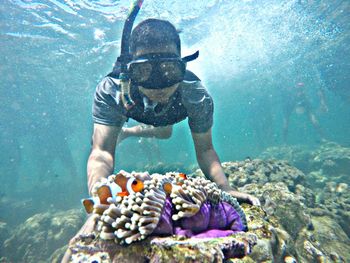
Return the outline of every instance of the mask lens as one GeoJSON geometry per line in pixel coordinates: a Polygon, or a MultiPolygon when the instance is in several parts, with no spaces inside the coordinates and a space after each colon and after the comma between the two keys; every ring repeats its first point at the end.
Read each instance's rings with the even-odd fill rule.
{"type": "Polygon", "coordinates": [[[179,58],[166,57],[164,58],[143,58],[130,62],[128,66],[129,75],[132,81],[135,85],[139,85],[150,89],[155,88],[159,88],[159,89],[171,86],[182,81],[184,77],[186,69],[186,64],[179,58]]]}
{"type": "Polygon", "coordinates": [[[168,80],[172,80],[176,81],[177,80],[181,81],[183,77],[183,68],[179,62],[180,61],[165,61],[160,63],[159,69],[164,79],[168,80]]]}
{"type": "Polygon", "coordinates": [[[152,66],[150,63],[146,62],[142,62],[138,63],[134,63],[130,64],[129,71],[129,72],[131,79],[139,83],[142,82],[146,81],[150,78],[152,71],[152,66]]]}

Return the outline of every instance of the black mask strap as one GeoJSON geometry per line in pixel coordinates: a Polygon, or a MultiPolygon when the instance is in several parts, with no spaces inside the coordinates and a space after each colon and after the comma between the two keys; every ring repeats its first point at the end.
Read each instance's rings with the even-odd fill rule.
{"type": "Polygon", "coordinates": [[[186,63],[194,60],[198,58],[199,54],[199,53],[198,49],[196,52],[190,55],[183,57],[182,60],[186,63]]]}

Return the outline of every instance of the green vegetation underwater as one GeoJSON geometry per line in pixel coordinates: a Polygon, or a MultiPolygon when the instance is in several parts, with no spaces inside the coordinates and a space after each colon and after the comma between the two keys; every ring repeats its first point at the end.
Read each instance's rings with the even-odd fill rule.
{"type": "MultiPolygon", "coordinates": [[[[197,0],[185,1],[145,0],[134,25],[148,18],[156,18],[171,21],[181,33],[182,55],[187,55],[199,50],[199,58],[187,65],[199,78],[214,100],[213,143],[230,184],[241,191],[258,197],[261,203],[259,207],[241,203],[247,222],[248,231],[221,238],[203,239],[168,237],[151,237],[130,245],[118,244],[106,247],[91,238],[87,238],[74,245],[75,253],[70,262],[350,262],[350,6],[350,0],[240,0],[197,0]]],[[[90,152],[93,123],[91,114],[94,91],[100,80],[110,72],[119,54],[123,27],[132,0],[2,0],[0,7],[0,262],[60,262],[71,238],[76,234],[86,220],[86,213],[80,201],[88,196],[86,172],[87,160],[90,152]]],[[[175,125],[171,138],[166,140],[151,138],[129,138],[117,145],[115,171],[186,174],[191,178],[203,178],[197,163],[190,131],[186,120],[175,125]]],[[[130,120],[125,124],[130,127],[136,125],[136,121],[130,120]]],[[[198,179],[201,188],[206,189],[205,181],[198,179]]]]}

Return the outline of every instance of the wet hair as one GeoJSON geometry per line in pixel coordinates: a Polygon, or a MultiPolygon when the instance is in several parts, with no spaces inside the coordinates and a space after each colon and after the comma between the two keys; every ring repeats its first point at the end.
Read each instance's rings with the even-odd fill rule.
{"type": "Polygon", "coordinates": [[[130,49],[131,53],[135,53],[137,49],[158,48],[156,47],[162,48],[168,45],[176,44],[175,45],[179,54],[181,54],[181,44],[179,34],[176,28],[169,21],[157,19],[146,19],[137,25],[133,30],[131,36],[130,45],[130,49]]]}

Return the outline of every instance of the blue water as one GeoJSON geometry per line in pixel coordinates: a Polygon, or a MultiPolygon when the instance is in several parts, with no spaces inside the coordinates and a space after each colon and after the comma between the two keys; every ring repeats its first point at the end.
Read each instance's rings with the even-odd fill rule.
{"type": "MultiPolygon", "coordinates": [[[[290,99],[287,89],[302,81],[312,110],[319,122],[326,139],[346,146],[350,146],[350,51],[350,5],[349,1],[316,1],[270,0],[262,1],[246,0],[242,1],[220,0],[162,1],[146,0],[137,21],[151,17],[167,19],[182,31],[183,56],[200,49],[200,58],[188,66],[199,76],[213,97],[215,105],[215,112],[213,132],[214,145],[222,161],[237,160],[257,156],[267,148],[284,144],[313,146],[319,144],[321,138],[305,114],[291,113],[287,141],[283,140],[283,108],[290,99]],[[328,111],[320,111],[319,89],[323,90],[328,111]]],[[[86,194],[86,163],[89,152],[92,129],[91,108],[94,89],[99,80],[110,71],[119,52],[121,31],[130,1],[94,0],[3,0],[0,4],[0,91],[0,128],[1,148],[0,155],[1,197],[14,196],[31,201],[33,211],[45,209],[47,204],[59,208],[79,206],[79,199],[86,194]],[[44,198],[46,205],[40,204],[44,198]]],[[[128,139],[117,148],[116,169],[141,170],[161,162],[174,168],[191,169],[197,165],[187,120],[175,126],[172,138],[166,141],[128,139]]]]}

